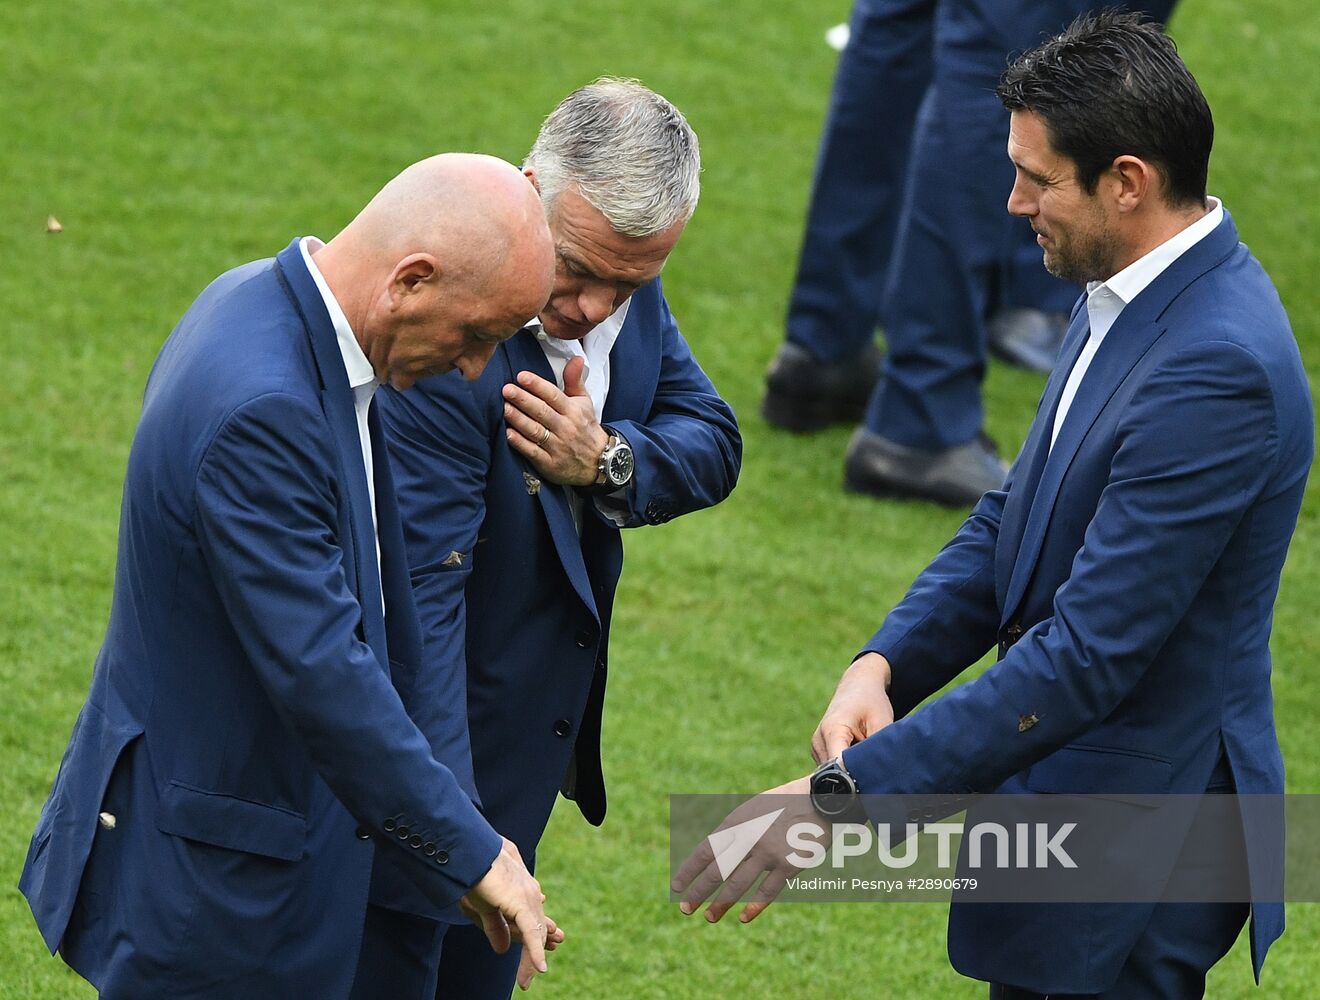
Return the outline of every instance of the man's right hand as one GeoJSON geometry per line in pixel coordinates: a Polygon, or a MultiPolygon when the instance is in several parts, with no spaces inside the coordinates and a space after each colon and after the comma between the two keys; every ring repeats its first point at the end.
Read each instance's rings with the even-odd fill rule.
{"type": "Polygon", "coordinates": [[[894,713],[887,694],[891,673],[890,663],[878,653],[868,652],[857,658],[845,671],[827,708],[812,738],[812,754],[818,765],[834,758],[844,750],[894,722],[894,713]]]}
{"type": "Polygon", "coordinates": [[[484,932],[496,953],[504,954],[515,940],[521,941],[524,949],[524,966],[529,964],[534,971],[544,973],[548,968],[545,956],[547,938],[563,934],[544,912],[544,896],[537,881],[526,868],[515,844],[504,837],[502,848],[487,873],[460,901],[461,908],[484,932]]]}

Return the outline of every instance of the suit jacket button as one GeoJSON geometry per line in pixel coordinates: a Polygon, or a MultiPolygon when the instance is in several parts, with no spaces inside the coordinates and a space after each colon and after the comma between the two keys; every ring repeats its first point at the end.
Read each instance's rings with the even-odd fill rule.
{"type": "Polygon", "coordinates": [[[570,734],[572,729],[571,724],[568,720],[560,719],[555,722],[554,727],[555,734],[560,737],[566,737],[570,734]]]}
{"type": "Polygon", "coordinates": [[[405,825],[401,825],[396,828],[396,836],[401,840],[408,840],[410,833],[410,828],[405,825]]]}
{"type": "Polygon", "coordinates": [[[369,831],[360,826],[355,829],[355,836],[357,839],[365,841],[370,839],[371,835],[369,831]]]}
{"type": "Polygon", "coordinates": [[[432,842],[427,842],[423,844],[422,849],[423,853],[428,857],[432,857],[436,855],[437,851],[436,845],[432,842]]]}
{"type": "Polygon", "coordinates": [[[446,850],[440,849],[435,852],[434,857],[435,862],[440,865],[448,864],[449,856],[446,850]]]}
{"type": "Polygon", "coordinates": [[[413,834],[408,841],[410,847],[414,849],[418,849],[422,846],[423,840],[421,836],[417,834],[413,834]]]}
{"type": "Polygon", "coordinates": [[[587,628],[583,628],[576,633],[575,640],[577,645],[582,648],[588,648],[594,644],[595,640],[595,636],[592,630],[587,628]]]}
{"type": "Polygon", "coordinates": [[[387,832],[393,832],[395,829],[397,824],[395,818],[391,817],[384,820],[382,824],[383,829],[387,832]]]}

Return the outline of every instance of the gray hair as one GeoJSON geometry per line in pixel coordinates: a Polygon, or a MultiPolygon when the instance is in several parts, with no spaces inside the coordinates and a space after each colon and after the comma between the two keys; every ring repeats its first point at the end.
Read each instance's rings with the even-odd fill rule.
{"type": "Polygon", "coordinates": [[[690,219],[699,198],[700,157],[697,137],[680,111],[663,97],[634,80],[603,77],[570,93],[545,121],[524,165],[535,170],[546,210],[552,212],[555,199],[564,188],[572,188],[601,213],[617,233],[632,237],[647,237],[690,219]]]}

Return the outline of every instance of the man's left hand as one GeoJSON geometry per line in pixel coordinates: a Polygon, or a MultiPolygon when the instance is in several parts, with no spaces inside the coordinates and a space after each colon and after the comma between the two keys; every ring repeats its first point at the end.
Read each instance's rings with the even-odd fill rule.
{"type": "Polygon", "coordinates": [[[577,356],[568,362],[564,372],[565,389],[561,391],[555,384],[529,371],[519,372],[516,384],[508,384],[503,387],[504,413],[510,445],[533,465],[546,481],[563,485],[586,486],[596,482],[600,460],[610,438],[596,419],[591,398],[586,391],[583,378],[585,361],[577,356]]]}
{"type": "Polygon", "coordinates": [[[830,826],[815,810],[810,801],[810,776],[805,776],[754,797],[731,812],[717,830],[724,830],[761,817],[776,809],[783,810],[748,854],[726,878],[720,873],[709,837],[705,838],[681,866],[671,883],[671,890],[682,895],[680,908],[685,915],[694,913],[702,902],[716,893],[706,910],[707,922],[718,922],[741,898],[764,872],[766,876],[738,917],[744,924],[754,919],[780,894],[788,879],[802,870],[787,859],[792,850],[787,841],[787,833],[796,823],[811,822],[829,834],[830,826]]]}

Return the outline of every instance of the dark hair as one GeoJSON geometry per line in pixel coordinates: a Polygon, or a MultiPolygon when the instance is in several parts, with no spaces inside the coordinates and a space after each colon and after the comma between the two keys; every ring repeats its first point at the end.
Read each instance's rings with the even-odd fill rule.
{"type": "Polygon", "coordinates": [[[1211,112],[1200,88],[1160,26],[1136,14],[1107,10],[1078,17],[1065,31],[1015,59],[1002,77],[996,92],[1008,111],[1032,111],[1042,118],[1054,149],[1075,162],[1082,188],[1093,194],[1101,174],[1121,155],[1132,155],[1153,164],[1165,181],[1165,200],[1170,204],[1205,203],[1207,171],[1214,130],[1211,112]]]}

